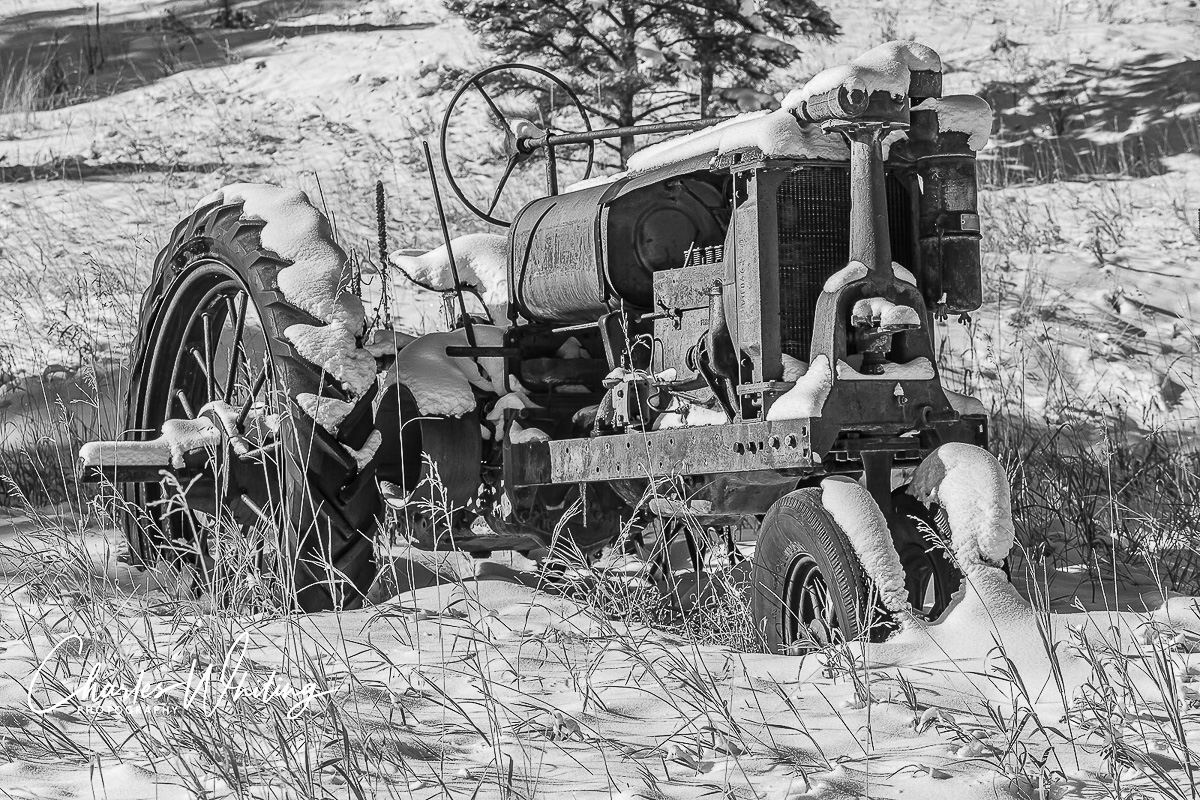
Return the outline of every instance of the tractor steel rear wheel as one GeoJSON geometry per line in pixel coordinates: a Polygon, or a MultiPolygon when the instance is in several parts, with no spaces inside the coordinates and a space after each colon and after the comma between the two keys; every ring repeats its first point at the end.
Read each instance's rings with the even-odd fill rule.
{"type": "MultiPolygon", "coordinates": [[[[360,466],[348,448],[361,449],[372,432],[371,393],[359,398],[348,397],[333,378],[298,355],[284,334],[290,326],[325,324],[288,301],[276,283],[277,273],[290,263],[260,244],[261,220],[248,219],[241,204],[219,199],[202,206],[179,225],[157,260],[152,282],[143,299],[127,409],[127,428],[136,438],[154,439],[167,421],[207,416],[217,423],[224,411],[226,442],[190,473],[156,483],[122,485],[129,514],[126,529],[134,556],[144,563],[191,561],[202,575],[229,569],[238,546],[257,548],[253,575],[237,575],[239,581],[276,586],[280,595],[305,611],[358,607],[376,574],[373,550],[380,501],[374,478],[374,460],[360,466]],[[354,407],[333,433],[314,422],[296,403],[302,393],[354,402],[354,407]]],[[[317,234],[335,247],[322,217],[317,234]]]]}
{"type": "Polygon", "coordinates": [[[833,642],[854,639],[870,628],[873,613],[866,576],[846,537],[823,506],[820,488],[804,488],[790,493],[776,502],[767,513],[760,528],[753,560],[753,615],[759,625],[769,652],[794,654],[814,650],[833,642]]]}

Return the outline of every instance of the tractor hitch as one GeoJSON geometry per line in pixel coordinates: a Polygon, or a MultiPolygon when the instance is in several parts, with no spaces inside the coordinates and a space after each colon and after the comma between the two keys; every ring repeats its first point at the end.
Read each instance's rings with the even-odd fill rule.
{"type": "Polygon", "coordinates": [[[155,483],[170,475],[183,482],[218,463],[224,455],[240,465],[261,464],[274,457],[281,443],[261,414],[249,415],[244,408],[241,412],[223,403],[213,403],[205,406],[195,418],[167,419],[158,438],[141,441],[98,441],[85,444],[78,454],[78,476],[82,483],[155,483]]]}
{"type": "Polygon", "coordinates": [[[149,441],[101,441],[86,443],[80,450],[78,462],[78,476],[82,483],[151,483],[161,481],[166,473],[183,479],[188,472],[196,472],[207,460],[207,453],[199,464],[178,466],[169,445],[160,439],[149,441]]]}

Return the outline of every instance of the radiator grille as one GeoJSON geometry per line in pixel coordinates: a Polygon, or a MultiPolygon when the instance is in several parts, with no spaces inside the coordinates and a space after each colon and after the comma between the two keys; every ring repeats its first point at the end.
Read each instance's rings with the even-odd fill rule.
{"type": "MultiPolygon", "coordinates": [[[[849,259],[850,186],[848,168],[835,166],[813,166],[796,169],[781,183],[777,197],[779,242],[780,326],[782,352],[808,362],[816,301],[827,278],[844,267],[849,259]]],[[[893,175],[888,175],[886,185],[892,256],[894,261],[911,268],[913,248],[912,213],[909,194],[903,182],[893,175]]]]}

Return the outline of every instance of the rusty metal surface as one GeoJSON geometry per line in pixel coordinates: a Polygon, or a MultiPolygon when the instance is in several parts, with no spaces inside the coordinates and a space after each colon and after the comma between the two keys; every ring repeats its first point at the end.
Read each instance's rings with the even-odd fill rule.
{"type": "Polygon", "coordinates": [[[944,296],[947,311],[954,313],[974,311],[981,307],[983,302],[980,243],[978,236],[962,235],[947,235],[921,238],[921,270],[918,277],[925,289],[927,298],[939,299],[944,296]]]}
{"type": "Polygon", "coordinates": [[[611,310],[603,274],[598,229],[600,202],[608,187],[599,187],[536,200],[525,207],[514,221],[509,233],[509,286],[514,305],[528,320],[552,323],[578,323],[591,322],[611,310]]]}
{"type": "Polygon", "coordinates": [[[808,468],[813,466],[809,419],[773,422],[757,422],[621,434],[579,439],[509,445],[505,460],[506,478],[514,487],[558,483],[580,483],[674,475],[694,475],[808,468]]]}
{"type": "Polygon", "coordinates": [[[648,309],[653,307],[654,275],[660,271],[667,271],[683,267],[690,248],[723,245],[725,239],[729,199],[712,181],[695,177],[683,177],[675,180],[656,183],[636,191],[623,193],[608,204],[602,224],[604,234],[605,274],[612,292],[634,307],[648,309]]]}
{"type": "Polygon", "coordinates": [[[688,364],[688,351],[695,347],[707,332],[709,315],[707,308],[701,307],[688,310],[680,310],[654,320],[654,346],[652,368],[656,373],[672,368],[676,370],[676,380],[688,380],[696,377],[697,373],[693,364],[688,364]]]}
{"type": "Polygon", "coordinates": [[[711,169],[715,150],[710,151],[621,179],[611,184],[609,193],[605,197],[606,202],[654,184],[679,176],[711,169]]]}
{"type": "Polygon", "coordinates": [[[677,311],[697,309],[706,309],[709,301],[708,291],[714,282],[725,280],[726,268],[723,261],[708,263],[657,272],[653,275],[654,295],[654,304],[657,309],[669,311],[677,311]]]}
{"type": "Polygon", "coordinates": [[[943,87],[942,72],[933,70],[919,70],[913,69],[910,73],[910,83],[908,93],[910,101],[914,102],[928,98],[941,98],[943,87]]]}
{"type": "Polygon", "coordinates": [[[744,376],[754,383],[782,378],[779,329],[780,323],[780,296],[778,250],[778,218],[775,199],[777,188],[785,173],[780,170],[756,168],[743,170],[735,176],[735,193],[737,201],[731,224],[734,229],[727,238],[724,257],[734,284],[724,294],[726,322],[735,347],[754,364],[750,375],[744,376]]]}
{"type": "Polygon", "coordinates": [[[955,132],[937,133],[936,111],[913,114],[921,129],[914,146],[918,155],[916,166],[923,187],[920,199],[920,265],[916,272],[928,304],[934,306],[944,296],[947,311],[954,313],[977,310],[982,304],[981,259],[980,254],[981,239],[975,152],[969,146],[967,134],[955,132]]]}

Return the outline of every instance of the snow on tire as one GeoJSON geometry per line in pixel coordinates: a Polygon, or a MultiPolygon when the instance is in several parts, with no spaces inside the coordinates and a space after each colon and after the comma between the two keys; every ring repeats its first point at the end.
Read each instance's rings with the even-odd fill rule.
{"type": "Polygon", "coordinates": [[[979,447],[962,443],[948,443],[937,448],[918,466],[908,492],[926,505],[938,503],[945,512],[951,546],[958,566],[967,576],[977,569],[1001,567],[1015,542],[1008,478],[1003,467],[991,453],[979,447]]]}
{"type": "MultiPolygon", "coordinates": [[[[238,458],[226,458],[222,475],[201,476],[194,500],[210,518],[231,521],[244,533],[267,527],[276,535],[283,560],[271,568],[283,574],[299,608],[310,611],[359,606],[376,573],[373,548],[381,501],[373,478],[380,435],[373,426],[372,405],[377,389],[374,358],[359,345],[365,316],[360,299],[347,290],[346,256],[334,241],[329,224],[303,193],[274,186],[238,184],[209,195],[177,228],[157,259],[151,284],[143,298],[127,408],[128,429],[144,439],[153,439],[168,420],[208,415],[221,423],[240,447],[238,458]],[[241,460],[250,447],[250,465],[241,460]]],[[[207,534],[179,510],[164,510],[163,503],[174,489],[164,484],[128,484],[122,488],[126,501],[149,516],[126,524],[134,555],[151,564],[190,536],[202,558],[207,534]]]]}

